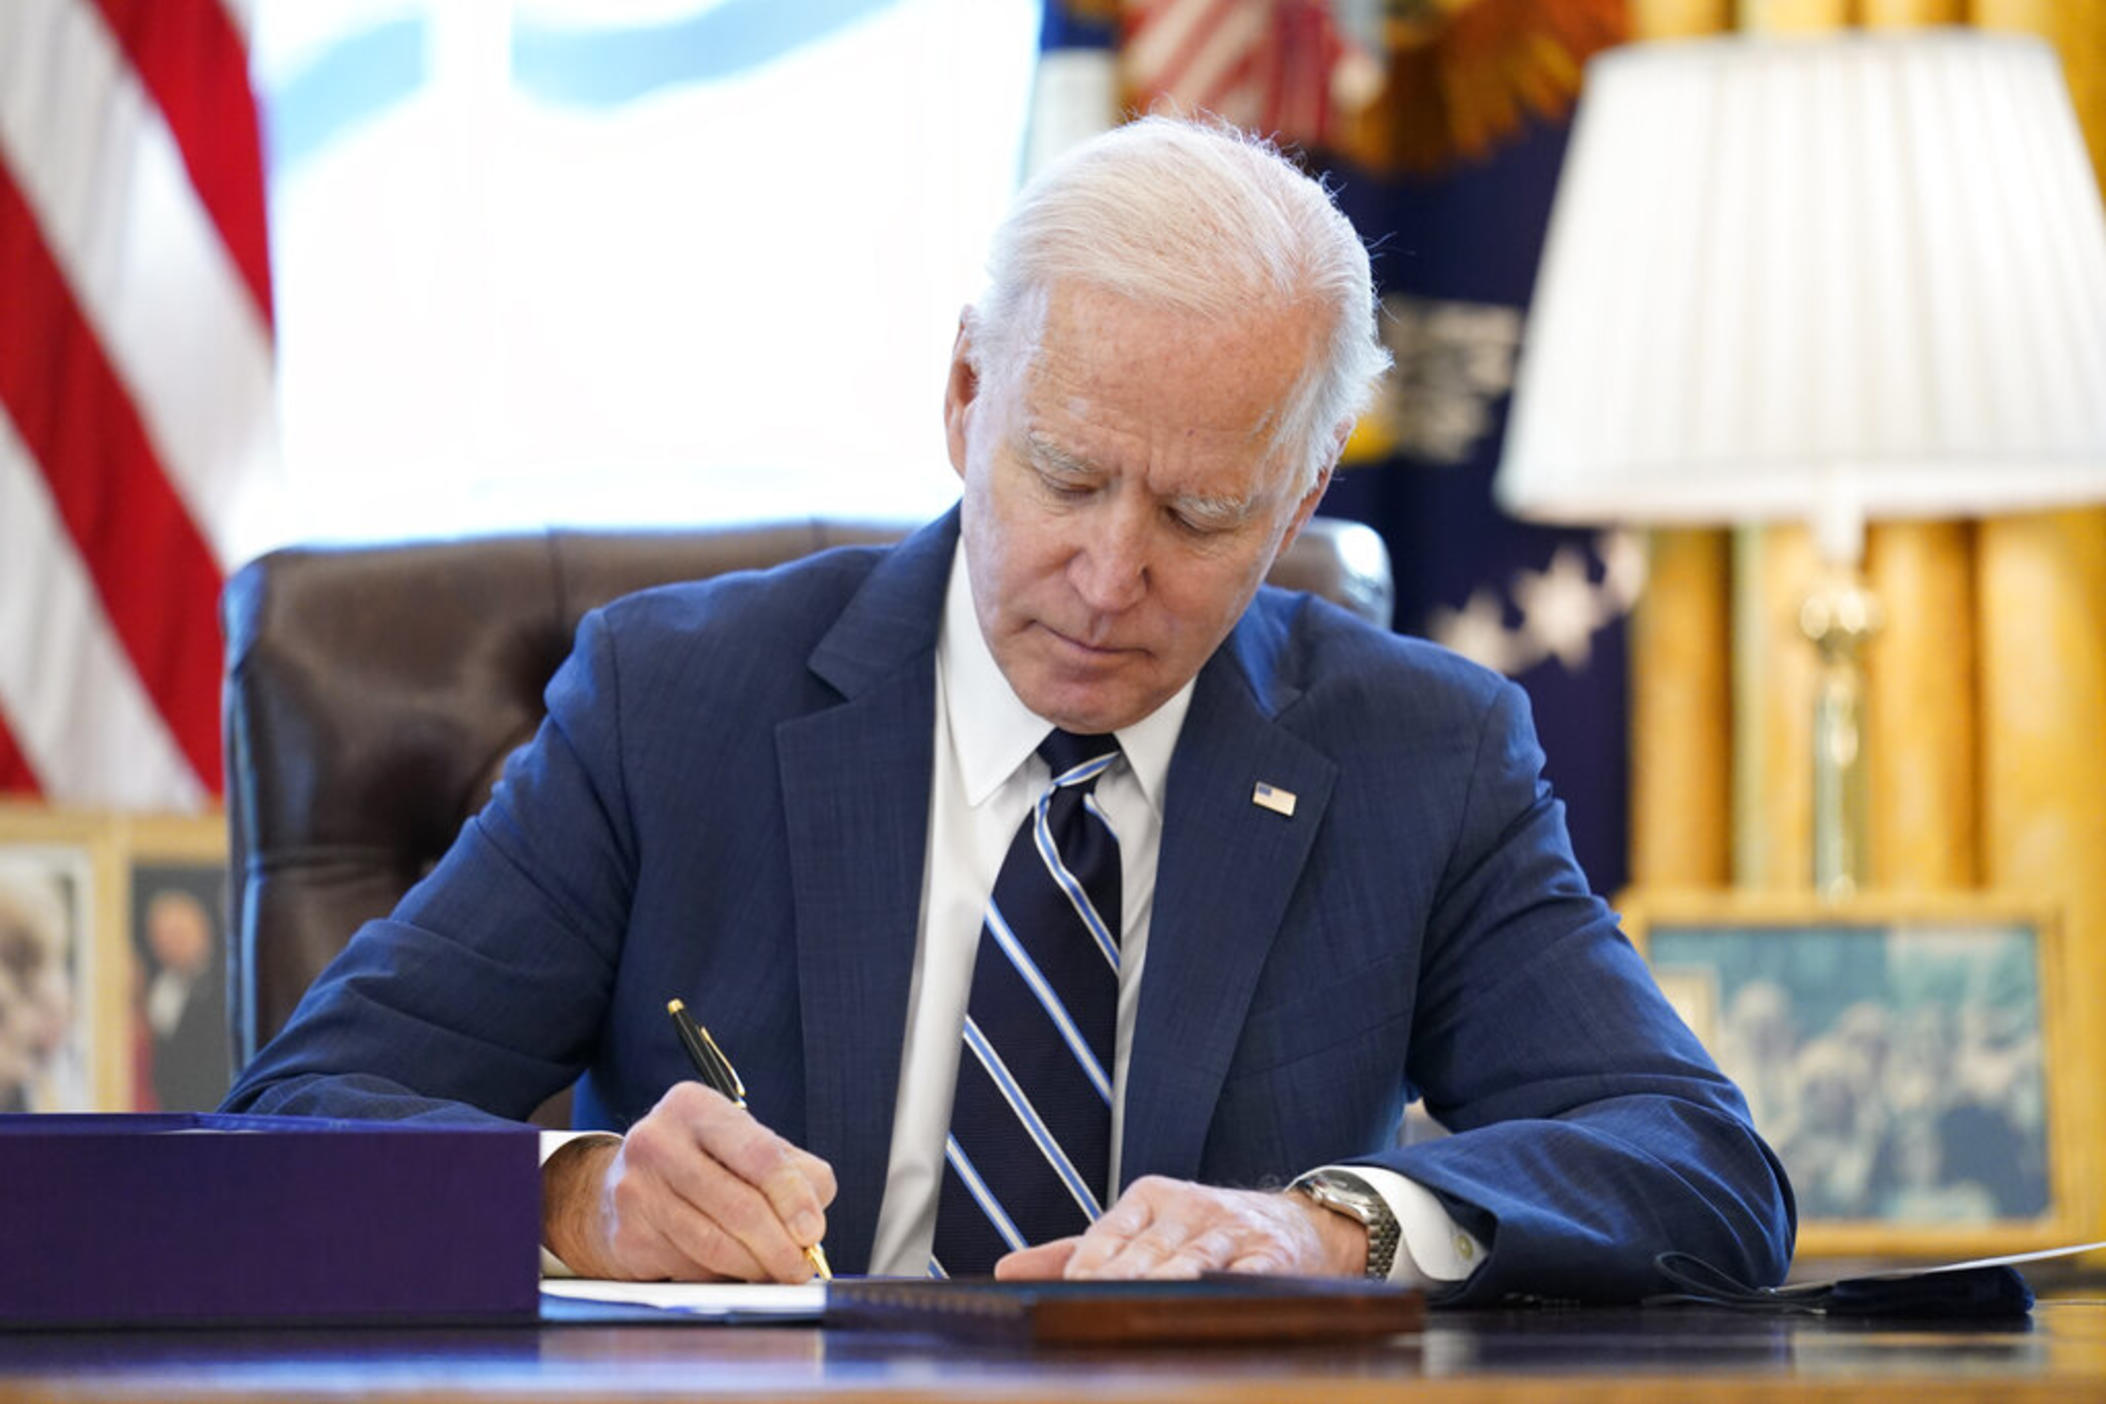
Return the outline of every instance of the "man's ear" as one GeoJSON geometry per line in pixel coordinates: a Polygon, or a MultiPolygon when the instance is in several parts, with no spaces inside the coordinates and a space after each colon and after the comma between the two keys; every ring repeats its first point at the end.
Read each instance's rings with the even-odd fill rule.
{"type": "Polygon", "coordinates": [[[961,312],[944,398],[944,416],[948,453],[954,471],[963,479],[967,464],[967,412],[979,396],[980,378],[973,364],[975,355],[972,340],[973,309],[969,305],[961,312]]]}
{"type": "Polygon", "coordinates": [[[1280,544],[1279,551],[1283,552],[1293,543],[1308,520],[1313,515],[1327,490],[1334,471],[1333,467],[1328,466],[1320,472],[1316,481],[1298,503],[1292,520],[1280,544]]]}

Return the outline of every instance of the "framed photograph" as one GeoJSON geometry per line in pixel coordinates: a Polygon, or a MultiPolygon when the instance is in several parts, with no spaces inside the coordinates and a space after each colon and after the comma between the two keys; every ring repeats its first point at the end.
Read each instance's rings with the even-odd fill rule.
{"type": "Polygon", "coordinates": [[[2072,1243],[2093,1237],[2092,1153],[2069,1132],[2075,1080],[2063,1051],[2059,930],[2051,911],[1989,896],[1925,895],[1823,902],[1810,895],[1632,891],[1620,900],[1625,929],[1647,958],[1669,1000],[1747,1097],[1757,1125],[1786,1166],[1798,1197],[1802,1257],[1964,1257],[2072,1243]]]}
{"type": "Polygon", "coordinates": [[[132,1071],[130,1109],[197,1112],[216,1108],[231,1083],[231,1052],[227,1007],[228,841],[224,816],[213,814],[190,817],[126,817],[118,826],[122,873],[123,925],[120,933],[131,967],[126,1025],[132,1071]]]}
{"type": "Polygon", "coordinates": [[[0,805],[0,1112],[120,1110],[130,1105],[129,1067],[123,1056],[128,959],[111,936],[120,899],[111,821],[104,816],[9,803],[0,805]]]}

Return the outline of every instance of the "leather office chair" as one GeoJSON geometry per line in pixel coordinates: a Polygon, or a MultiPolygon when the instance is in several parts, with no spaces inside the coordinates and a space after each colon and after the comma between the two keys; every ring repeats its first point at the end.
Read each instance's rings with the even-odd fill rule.
{"type": "MultiPolygon", "coordinates": [[[[604,533],[566,531],[435,543],[279,550],[246,566],[230,581],[221,604],[229,658],[225,702],[230,840],[230,1008],[237,1068],[282,1027],[307,987],[365,920],[385,915],[433,864],[486,799],[509,753],[533,735],[544,713],[543,688],[568,653],[582,614],[620,595],[657,584],[773,565],[834,545],[896,541],[911,526],[811,521],[786,524],[604,533]]],[[[1363,525],[1318,518],[1275,565],[1271,581],[1324,596],[1387,628],[1391,617],[1391,569],[1380,537],[1363,525]]]]}

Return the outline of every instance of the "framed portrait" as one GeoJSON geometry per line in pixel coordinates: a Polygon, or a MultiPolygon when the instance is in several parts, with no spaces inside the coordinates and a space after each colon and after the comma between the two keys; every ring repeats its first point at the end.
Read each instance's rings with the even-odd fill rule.
{"type": "Polygon", "coordinates": [[[227,1009],[228,842],[224,816],[211,814],[180,817],[129,816],[119,824],[123,924],[121,934],[131,969],[126,1013],[131,1067],[131,1110],[208,1111],[219,1105],[231,1082],[231,1050],[227,1009]]]}
{"type": "Polygon", "coordinates": [[[1987,895],[1917,895],[1822,901],[1810,895],[1632,891],[1619,901],[1626,930],[1645,955],[1669,1001],[1746,1095],[1757,1125],[1785,1165],[1799,1199],[1801,1257],[1966,1257],[2072,1243],[2092,1237],[2091,1154],[2069,1131],[2075,1080],[2064,1052],[2060,933],[2052,911],[1987,895]]]}
{"type": "Polygon", "coordinates": [[[123,1057],[124,998],[129,962],[108,936],[120,900],[111,821],[103,816],[9,803],[0,804],[0,1112],[119,1110],[129,1105],[129,1069],[123,1057]]]}

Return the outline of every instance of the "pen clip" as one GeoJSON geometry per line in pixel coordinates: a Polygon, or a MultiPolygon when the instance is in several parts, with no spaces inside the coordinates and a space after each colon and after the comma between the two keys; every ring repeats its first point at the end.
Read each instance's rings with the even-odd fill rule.
{"type": "Polygon", "coordinates": [[[745,1090],[741,1079],[707,1030],[687,1013],[683,1001],[676,998],[668,1001],[667,1008],[675,1027],[678,1038],[696,1072],[707,1085],[738,1106],[746,1106],[745,1090]]]}
{"type": "Polygon", "coordinates": [[[694,1026],[717,1077],[718,1088],[731,1100],[743,1106],[746,1098],[746,1090],[738,1074],[716,1043],[706,1027],[698,1023],[694,1026]]]}

